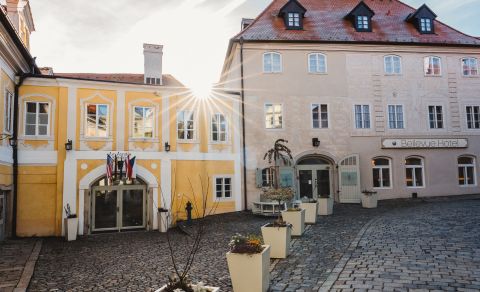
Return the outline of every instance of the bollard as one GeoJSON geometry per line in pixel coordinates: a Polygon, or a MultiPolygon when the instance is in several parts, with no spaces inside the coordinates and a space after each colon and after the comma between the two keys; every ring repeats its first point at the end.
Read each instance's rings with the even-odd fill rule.
{"type": "Polygon", "coordinates": [[[192,223],[192,208],[193,210],[192,204],[189,200],[186,204],[186,208],[185,209],[187,213],[187,225],[189,225],[189,227],[192,223]]]}

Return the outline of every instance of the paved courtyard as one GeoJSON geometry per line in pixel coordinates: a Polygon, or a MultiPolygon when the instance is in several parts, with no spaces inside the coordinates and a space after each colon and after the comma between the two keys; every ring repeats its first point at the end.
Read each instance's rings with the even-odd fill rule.
{"type": "MultiPolygon", "coordinates": [[[[378,209],[366,210],[357,205],[337,205],[333,216],[320,218],[318,223],[309,227],[303,237],[295,240],[290,257],[284,260],[272,261],[271,291],[363,291],[367,290],[390,291],[405,291],[412,289],[455,291],[480,291],[480,201],[472,197],[463,200],[440,199],[427,202],[398,200],[382,203],[378,209]]],[[[171,272],[169,255],[165,235],[157,232],[129,232],[118,234],[102,234],[84,237],[77,241],[68,243],[58,238],[45,238],[28,291],[150,291],[160,287],[171,272]]],[[[194,281],[202,280],[209,284],[222,287],[222,291],[232,291],[225,257],[229,239],[235,233],[259,233],[260,227],[271,219],[259,217],[246,213],[236,213],[210,217],[208,234],[200,251],[191,274],[194,281]]],[[[181,260],[186,251],[185,246],[187,237],[178,231],[173,231],[172,236],[176,244],[177,258],[181,260]]],[[[32,240],[21,240],[15,245],[0,243],[0,255],[18,245],[19,255],[27,253],[20,250],[32,249],[32,240]]],[[[7,270],[11,266],[0,256],[0,266],[7,270]]],[[[0,286],[7,276],[0,273],[0,286]]],[[[28,255],[18,257],[19,264],[28,255]]],[[[21,265],[17,265],[16,274],[20,273],[21,265]]]]}

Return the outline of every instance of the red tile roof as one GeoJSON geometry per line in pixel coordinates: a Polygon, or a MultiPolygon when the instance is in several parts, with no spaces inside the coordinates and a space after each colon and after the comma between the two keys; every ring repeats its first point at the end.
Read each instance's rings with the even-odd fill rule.
{"type": "Polygon", "coordinates": [[[304,21],[304,30],[286,30],[283,19],[277,16],[280,10],[289,0],[274,0],[271,4],[259,15],[251,25],[234,37],[234,40],[239,40],[241,36],[245,41],[296,41],[339,42],[384,43],[425,44],[471,45],[480,46],[480,39],[465,34],[439,21],[435,21],[435,34],[420,34],[412,24],[405,21],[408,16],[417,10],[397,0],[365,0],[366,4],[375,12],[372,22],[373,32],[356,32],[351,22],[344,17],[361,1],[357,0],[298,0],[307,10],[304,21]]]}
{"type": "MultiPolygon", "coordinates": [[[[112,73],[55,73],[54,76],[60,78],[65,77],[65,78],[97,81],[114,82],[134,84],[148,85],[144,83],[144,74],[134,74],[112,73]]],[[[171,75],[167,74],[164,74],[162,80],[164,81],[162,86],[177,87],[184,87],[184,85],[171,75]]]]}

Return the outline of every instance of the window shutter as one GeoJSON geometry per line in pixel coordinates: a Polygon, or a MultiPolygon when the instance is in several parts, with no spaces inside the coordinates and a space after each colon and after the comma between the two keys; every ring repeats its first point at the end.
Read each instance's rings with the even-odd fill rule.
{"type": "Polygon", "coordinates": [[[262,169],[257,168],[256,171],[256,184],[257,188],[261,188],[263,187],[262,170],[262,169]]]}
{"type": "Polygon", "coordinates": [[[295,184],[294,181],[295,175],[295,171],[293,167],[280,167],[280,187],[291,187],[293,188],[295,184]]]}

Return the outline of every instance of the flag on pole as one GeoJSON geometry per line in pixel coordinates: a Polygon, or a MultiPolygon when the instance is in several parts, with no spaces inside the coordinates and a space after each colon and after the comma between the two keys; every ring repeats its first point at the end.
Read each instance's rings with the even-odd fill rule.
{"type": "Polygon", "coordinates": [[[126,168],[128,180],[129,179],[135,178],[134,169],[135,161],[136,157],[134,157],[130,159],[130,156],[128,156],[127,159],[127,168],[126,168]]]}
{"type": "Polygon", "coordinates": [[[106,171],[108,184],[110,185],[112,182],[113,169],[112,168],[113,160],[109,154],[107,154],[107,160],[106,171]]]}

